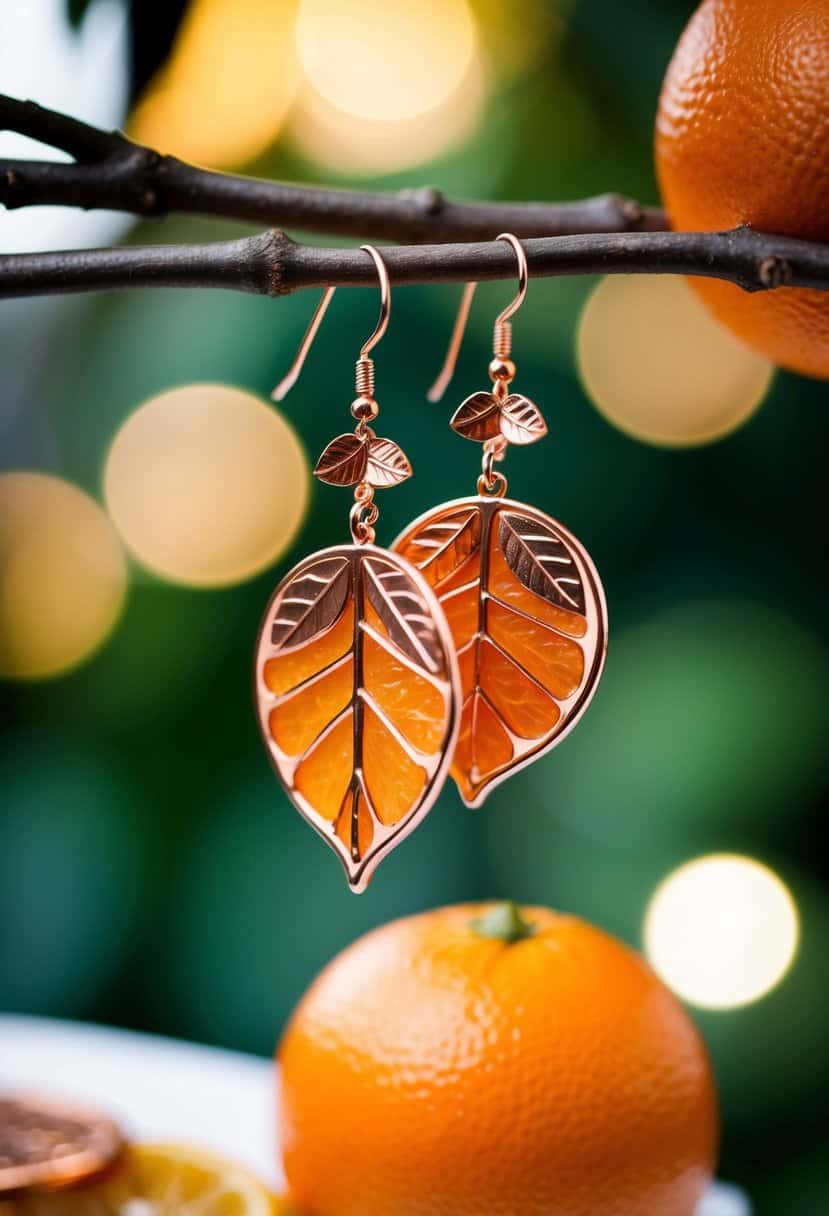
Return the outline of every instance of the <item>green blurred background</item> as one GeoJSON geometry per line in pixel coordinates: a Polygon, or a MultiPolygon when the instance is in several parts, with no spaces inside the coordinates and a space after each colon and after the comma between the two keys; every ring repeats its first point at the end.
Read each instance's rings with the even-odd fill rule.
{"type": "MultiPolygon", "coordinates": [[[[672,450],[629,437],[595,410],[578,371],[576,334],[592,280],[534,282],[514,333],[522,387],[545,408],[552,438],[510,458],[511,492],[563,519],[587,544],[606,582],[612,643],[605,679],[585,720],[560,749],[496,791],[483,813],[466,812],[448,787],[423,827],[385,862],[364,898],[350,896],[334,858],[291,809],[269,768],[250,706],[252,642],[273,584],[303,552],[345,538],[348,495],[318,486],[291,549],[253,579],[222,590],[179,587],[132,562],[124,614],[95,654],[58,678],[3,682],[0,758],[0,1009],[105,1021],[268,1054],[303,987],[335,952],[377,923],[433,905],[500,894],[575,911],[641,947],[645,913],[656,887],[682,863],[717,851],[740,853],[767,863],[789,887],[800,916],[800,945],[792,967],[767,996],[738,1008],[694,1013],[714,1055],[725,1119],[721,1174],[745,1184],[761,1213],[829,1212],[825,1092],[829,1077],[829,916],[824,841],[829,699],[824,528],[827,387],[778,372],[761,408],[736,432],[711,444],[672,450]]],[[[441,107],[394,122],[336,111],[324,74],[312,75],[318,46],[306,11],[304,59],[294,45],[295,4],[199,0],[158,5],[9,0],[0,19],[0,87],[109,125],[131,122],[137,135],[192,160],[270,177],[391,189],[432,183],[453,196],[565,200],[612,189],[656,203],[651,134],[662,73],[693,5],[675,0],[472,2],[473,56],[441,107]]],[[[167,291],[0,304],[2,469],[52,472],[102,501],[103,462],[119,426],[146,398],[177,385],[217,380],[265,397],[285,369],[316,301],[306,292],[276,302],[223,292],[167,291]]],[[[384,427],[410,454],[417,476],[382,499],[381,542],[432,503],[473,491],[478,453],[447,430],[448,407],[484,381],[493,316],[510,289],[502,284],[481,288],[447,407],[427,406],[423,393],[442,356],[459,290],[415,287],[395,293],[392,324],[376,358],[384,427]]],[[[299,384],[283,408],[311,457],[347,423],[353,360],[376,315],[373,295],[338,296],[299,384]]],[[[1,249],[221,238],[247,228],[179,217],[160,223],[32,210],[2,217],[1,249]]],[[[335,8],[359,35],[367,3],[335,8]]],[[[422,20],[443,21],[440,6],[423,5],[422,20]]]]}

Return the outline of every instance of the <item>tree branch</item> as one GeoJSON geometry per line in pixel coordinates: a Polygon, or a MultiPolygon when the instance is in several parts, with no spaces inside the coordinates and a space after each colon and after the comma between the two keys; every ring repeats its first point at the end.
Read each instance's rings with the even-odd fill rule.
{"type": "MultiPolygon", "coordinates": [[[[506,245],[492,241],[499,231],[510,230],[523,237],[532,276],[621,273],[682,274],[721,278],[752,292],[786,286],[829,289],[829,246],[742,229],[719,233],[667,232],[665,214],[614,194],[566,204],[452,202],[430,188],[389,195],[312,188],[215,173],[198,169],[134,144],[119,132],[106,133],[32,103],[0,97],[0,127],[26,134],[74,156],[74,163],[0,160],[0,202],[8,208],[46,204],[117,209],[149,216],[175,211],[285,224],[330,234],[415,242],[383,252],[395,284],[512,278],[515,273],[514,255],[506,245]]],[[[0,256],[0,297],[137,287],[217,287],[278,297],[305,287],[376,285],[374,266],[361,251],[298,245],[278,229],[238,240],[208,244],[149,246],[0,256]]]]}
{"type": "MultiPolygon", "coordinates": [[[[370,259],[361,250],[299,245],[279,230],[237,240],[207,244],[151,246],[0,256],[0,297],[143,287],[211,287],[279,297],[303,288],[330,286],[376,286],[376,272],[370,259]]],[[[784,285],[829,289],[829,248],[790,238],[772,237],[743,228],[721,233],[585,234],[523,241],[532,277],[614,273],[687,274],[726,279],[752,292],[784,285]]],[[[505,243],[491,242],[393,247],[383,250],[390,277],[395,285],[512,278],[515,274],[514,254],[505,243]]]]}
{"type": "Polygon", "coordinates": [[[27,135],[75,157],[75,164],[25,160],[0,160],[0,203],[9,209],[37,205],[60,205],[124,211],[148,217],[176,213],[199,214],[336,235],[415,243],[490,239],[506,229],[520,236],[558,235],[589,231],[658,230],[666,228],[664,213],[613,193],[568,203],[452,202],[431,186],[390,195],[321,188],[263,180],[200,169],[136,144],[119,132],[104,132],[30,102],[0,95],[0,128],[27,135]]]}

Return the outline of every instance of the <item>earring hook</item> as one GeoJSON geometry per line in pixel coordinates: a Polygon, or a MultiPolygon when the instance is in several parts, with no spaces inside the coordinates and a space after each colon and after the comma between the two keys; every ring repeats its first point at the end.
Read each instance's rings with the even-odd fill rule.
{"type": "MultiPolygon", "coordinates": [[[[528,284],[528,265],[525,251],[519,239],[513,233],[501,233],[495,239],[509,243],[515,254],[518,266],[518,290],[512,301],[499,313],[494,325],[494,351],[497,356],[506,357],[510,353],[511,337],[510,318],[517,312],[524,300],[528,284]]],[[[427,399],[432,402],[440,401],[453,377],[457,360],[468,319],[477,282],[470,282],[465,285],[443,366],[427,394],[427,399]]]]}
{"type": "Polygon", "coordinates": [[[379,317],[373,332],[363,345],[360,352],[360,359],[366,359],[373,348],[377,345],[384,335],[388,326],[390,315],[390,298],[391,292],[388,271],[384,260],[377,249],[370,244],[360,246],[361,250],[369,253],[377,270],[381,296],[379,317]]]}
{"type": "MultiPolygon", "coordinates": [[[[309,323],[290,368],[271,393],[271,400],[282,402],[298,379],[336,289],[333,285],[326,287],[309,323]]],[[[361,348],[358,367],[371,362],[368,358],[369,353],[377,344],[386,332],[390,315],[390,280],[385,262],[376,248],[370,245],[363,245],[359,248],[370,255],[377,270],[381,296],[379,317],[374,330],[361,348]]]]}

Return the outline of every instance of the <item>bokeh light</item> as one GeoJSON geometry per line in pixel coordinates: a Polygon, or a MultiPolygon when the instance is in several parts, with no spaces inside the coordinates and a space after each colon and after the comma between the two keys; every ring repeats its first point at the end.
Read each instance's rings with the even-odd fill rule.
{"type": "MultiPolygon", "coordinates": [[[[775,1136],[784,1123],[798,1146],[806,1138],[814,1116],[809,1102],[822,1103],[829,1080],[829,1043],[825,1032],[829,1017],[829,986],[827,982],[827,960],[829,956],[829,900],[820,882],[785,858],[786,884],[796,905],[799,928],[798,950],[784,978],[761,999],[727,1010],[698,1008],[694,1013],[712,1056],[719,1087],[726,1135],[740,1137],[745,1129],[763,1127],[775,1136]]],[[[773,1204],[767,1210],[776,1213],[786,1209],[773,1204]]],[[[659,878],[671,873],[671,866],[663,868],[659,878]]],[[[769,859],[767,863],[779,874],[781,869],[769,859]]],[[[641,942],[641,917],[635,941],[641,942]]],[[[658,880],[650,884],[649,895],[658,884],[658,880]]]]}
{"type": "Polygon", "coordinates": [[[796,906],[786,886],[770,869],[749,857],[720,854],[701,857],[684,865],[664,879],[649,904],[644,927],[644,945],[650,961],[663,980],[684,999],[705,1009],[730,1009],[758,1000],[779,983],[792,963],[798,946],[799,922],[796,906]]]}
{"type": "Polygon", "coordinates": [[[601,413],[613,424],[636,439],[665,446],[690,446],[711,442],[730,433],[747,420],[762,402],[773,376],[773,366],[742,345],[713,318],[683,278],[671,276],[610,276],[601,282],[590,297],[583,312],[578,333],[578,361],[584,387],[601,413]]]}
{"type": "Polygon", "coordinates": [[[226,585],[244,580],[271,564],[291,543],[301,523],[310,491],[307,460],[296,434],[280,414],[250,393],[222,385],[194,384],[164,392],[141,406],[126,420],[114,439],[106,462],[104,487],[107,505],[118,532],[139,561],[155,573],[174,582],[203,587],[226,585]]]}
{"type": "Polygon", "coordinates": [[[127,584],[127,569],[120,543],[103,509],[84,492],[58,477],[37,472],[16,471],[0,474],[0,676],[16,679],[34,679],[58,675],[78,665],[95,651],[109,635],[122,612],[127,584]]]}
{"type": "Polygon", "coordinates": [[[290,133],[297,150],[310,162],[343,174],[368,176],[393,173],[435,159],[463,142],[474,131],[482,113],[485,97],[484,76],[479,62],[475,59],[458,87],[443,104],[411,118],[394,121],[363,118],[337,109],[311,88],[301,90],[291,116],[290,133]]]}
{"type": "Polygon", "coordinates": [[[719,1183],[704,1196],[694,1216],[752,1216],[752,1209],[749,1201],[744,1192],[732,1185],[719,1183]]]}
{"type": "Polygon", "coordinates": [[[298,74],[293,37],[297,0],[194,0],[187,11],[170,60],[151,84],[131,118],[130,136],[163,152],[223,169],[243,164],[266,150],[277,136],[294,97],[298,74]]]}
{"type": "MultiPolygon", "coordinates": [[[[689,599],[655,608],[642,621],[612,633],[608,664],[595,698],[579,726],[557,749],[495,790],[486,804],[491,860],[500,888],[523,900],[554,905],[583,916],[631,942],[639,941],[647,897],[662,878],[689,857],[719,849],[761,850],[774,847],[781,831],[791,832],[799,807],[820,796],[825,773],[825,742],[829,724],[829,655],[819,636],[783,612],[751,599],[689,599]]],[[[628,589],[640,613],[656,587],[677,583],[675,568],[654,570],[648,589],[636,584],[628,589]]],[[[695,568],[694,585],[714,581],[711,570],[695,568]]]]}
{"type": "Polygon", "coordinates": [[[389,173],[435,158],[471,134],[481,114],[485,92],[475,19],[466,0],[431,0],[414,6],[401,0],[303,0],[296,28],[297,51],[306,77],[291,118],[291,132],[297,147],[309,160],[346,173],[389,173]]]}
{"type": "Polygon", "coordinates": [[[296,26],[296,41],[301,63],[312,87],[335,108],[359,118],[396,122],[409,119],[441,105],[462,82],[477,47],[476,27],[467,0],[422,0],[416,5],[407,0],[303,0],[296,26]]]}

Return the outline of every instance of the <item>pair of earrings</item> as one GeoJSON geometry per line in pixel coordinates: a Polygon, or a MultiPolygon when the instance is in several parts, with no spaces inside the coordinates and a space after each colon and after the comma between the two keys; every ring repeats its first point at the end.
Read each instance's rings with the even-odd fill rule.
{"type": "MultiPolygon", "coordinates": [[[[601,675],[608,639],[604,591],[592,561],[579,541],[559,523],[533,507],[506,498],[507,481],[498,468],[510,443],[529,444],[548,431],[537,405],[509,389],[516,370],[511,358],[511,317],[525,299],[528,278],[525,250],[513,234],[501,234],[517,254],[519,293],[495,321],[490,391],[473,393],[455,412],[450,425],[461,436],[484,444],[476,495],[439,505],[415,520],[387,550],[375,545],[376,490],[398,484],[413,472],[401,448],[372,429],[379,410],[374,394],[374,364],[368,355],[387,330],[391,290],[384,260],[373,246],[361,246],[375,261],[381,292],[380,320],[356,362],[355,431],[338,436],[324,450],[313,472],[328,484],[355,487],[350,519],[352,543],[319,551],[298,564],[279,584],[267,607],[256,647],[255,690],[260,729],[274,767],[295,807],[339,855],[353,891],[364,891],[378,862],[425,818],[450,772],[466,805],[479,806],[493,787],[558,743],[583,714],[601,675]]],[[[437,401],[451,378],[475,287],[467,284],[444,368],[428,396],[437,401]]],[[[297,378],[335,289],[326,289],[290,371],[272,395],[281,401],[297,378]]]]}

